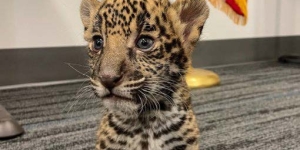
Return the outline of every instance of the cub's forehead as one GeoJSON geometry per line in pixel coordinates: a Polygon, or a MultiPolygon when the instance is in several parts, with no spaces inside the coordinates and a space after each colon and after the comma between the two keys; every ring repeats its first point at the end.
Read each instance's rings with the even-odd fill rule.
{"type": "MultiPolygon", "coordinates": [[[[152,0],[155,1],[169,1],[171,4],[175,2],[177,0],[152,0]]],[[[98,2],[102,2],[106,0],[97,0],[98,2]]],[[[144,0],[144,1],[145,1],[146,0],[144,0]]]]}
{"type": "Polygon", "coordinates": [[[93,27],[93,33],[100,32],[104,34],[121,34],[127,36],[131,35],[135,31],[141,31],[143,27],[144,27],[148,24],[152,24],[161,18],[165,18],[163,19],[166,20],[165,14],[169,5],[169,0],[97,0],[101,2],[97,10],[99,11],[95,14],[96,16],[92,19],[94,20],[93,27]]]}
{"type": "Polygon", "coordinates": [[[125,7],[123,6],[130,5],[132,7],[145,7],[142,5],[146,5],[148,7],[167,7],[170,5],[168,4],[173,4],[173,3],[178,0],[96,0],[102,5],[101,9],[102,7],[108,4],[109,5],[118,6],[120,8],[125,7]]]}
{"type": "Polygon", "coordinates": [[[118,15],[123,16],[121,15],[131,14],[135,14],[141,12],[153,13],[154,14],[158,11],[160,10],[158,9],[163,7],[163,4],[162,6],[161,1],[153,0],[101,0],[101,4],[99,12],[100,14],[105,12],[108,13],[113,13],[118,16],[118,15]]]}
{"type": "Polygon", "coordinates": [[[153,6],[161,6],[163,4],[167,4],[165,3],[169,1],[167,0],[97,0],[101,3],[99,4],[102,4],[102,9],[105,6],[109,5],[110,6],[116,6],[121,8],[127,5],[130,5],[132,7],[145,7],[142,5],[153,6]]]}
{"type": "MultiPolygon", "coordinates": [[[[101,2],[101,4],[98,13],[104,21],[109,21],[116,22],[117,20],[130,21],[137,19],[141,19],[141,16],[145,17],[147,14],[149,18],[162,16],[161,15],[167,10],[164,8],[168,7],[168,1],[169,0],[97,0],[101,2]]],[[[98,18],[96,17],[96,19],[100,19],[98,18]]]]}

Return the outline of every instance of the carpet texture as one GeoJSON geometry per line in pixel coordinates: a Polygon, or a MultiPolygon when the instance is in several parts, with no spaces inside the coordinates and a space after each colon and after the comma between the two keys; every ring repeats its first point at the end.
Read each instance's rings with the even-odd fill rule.
{"type": "MultiPolygon", "coordinates": [[[[236,66],[215,68],[211,69],[217,72],[221,78],[222,84],[213,88],[192,90],[192,94],[194,109],[197,116],[201,132],[201,150],[289,150],[291,149],[300,150],[300,66],[294,65],[280,64],[273,62],[236,66]]],[[[9,112],[21,123],[26,131],[26,134],[21,137],[7,141],[0,141],[0,150],[71,150],[94,149],[95,135],[100,117],[102,108],[99,100],[93,98],[88,94],[83,94],[85,90],[78,91],[88,84],[84,83],[73,83],[68,84],[40,87],[25,88],[0,91],[0,103],[6,107],[9,112]]]]}

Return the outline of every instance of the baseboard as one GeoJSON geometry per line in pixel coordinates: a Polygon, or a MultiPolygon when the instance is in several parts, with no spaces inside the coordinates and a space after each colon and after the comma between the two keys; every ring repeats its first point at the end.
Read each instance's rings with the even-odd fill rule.
{"type": "MultiPolygon", "coordinates": [[[[88,71],[87,65],[87,56],[85,47],[58,47],[56,48],[38,48],[16,49],[8,49],[0,50],[0,86],[14,85],[19,84],[43,82],[78,79],[85,78],[84,73],[88,71]]],[[[224,40],[206,41],[198,42],[197,46],[193,54],[193,67],[203,67],[224,65],[259,61],[276,60],[280,55],[300,52],[300,36],[294,36],[292,37],[280,37],[262,38],[244,39],[224,40]]]]}
{"type": "Polygon", "coordinates": [[[67,64],[77,64],[72,66],[81,72],[87,72],[89,68],[81,67],[87,64],[87,55],[84,47],[59,47],[57,48],[42,48],[22,49],[18,49],[0,50],[0,86],[20,84],[29,83],[33,83],[64,80],[78,79],[85,77],[73,69],[67,64]]]}

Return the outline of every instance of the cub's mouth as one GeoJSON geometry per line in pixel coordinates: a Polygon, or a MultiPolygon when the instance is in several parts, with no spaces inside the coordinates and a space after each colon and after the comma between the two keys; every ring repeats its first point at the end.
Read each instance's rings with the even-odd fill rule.
{"type": "Polygon", "coordinates": [[[137,101],[141,101],[141,100],[137,98],[137,94],[144,84],[145,78],[139,79],[140,80],[130,81],[124,82],[117,85],[112,86],[108,86],[100,82],[101,81],[94,80],[91,78],[92,87],[94,92],[97,97],[104,101],[109,102],[128,102],[137,103],[137,101]]]}
{"type": "Polygon", "coordinates": [[[126,97],[114,94],[115,93],[111,93],[107,95],[102,98],[104,100],[121,101],[133,101],[133,99],[126,97]]]}

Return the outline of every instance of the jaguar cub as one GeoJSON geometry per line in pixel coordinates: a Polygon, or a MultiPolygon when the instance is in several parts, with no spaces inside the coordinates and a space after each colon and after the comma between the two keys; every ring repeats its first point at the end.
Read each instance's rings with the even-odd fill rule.
{"type": "Polygon", "coordinates": [[[199,148],[199,130],[197,126],[197,121],[192,109],[189,91],[185,80],[185,76],[187,69],[191,62],[190,57],[195,45],[198,40],[209,13],[205,0],[83,0],[81,6],[81,18],[85,29],[84,36],[85,40],[89,43],[89,52],[90,59],[89,63],[91,70],[91,83],[96,96],[102,100],[105,109],[97,135],[97,141],[96,148],[100,150],[195,150],[199,148]]]}

